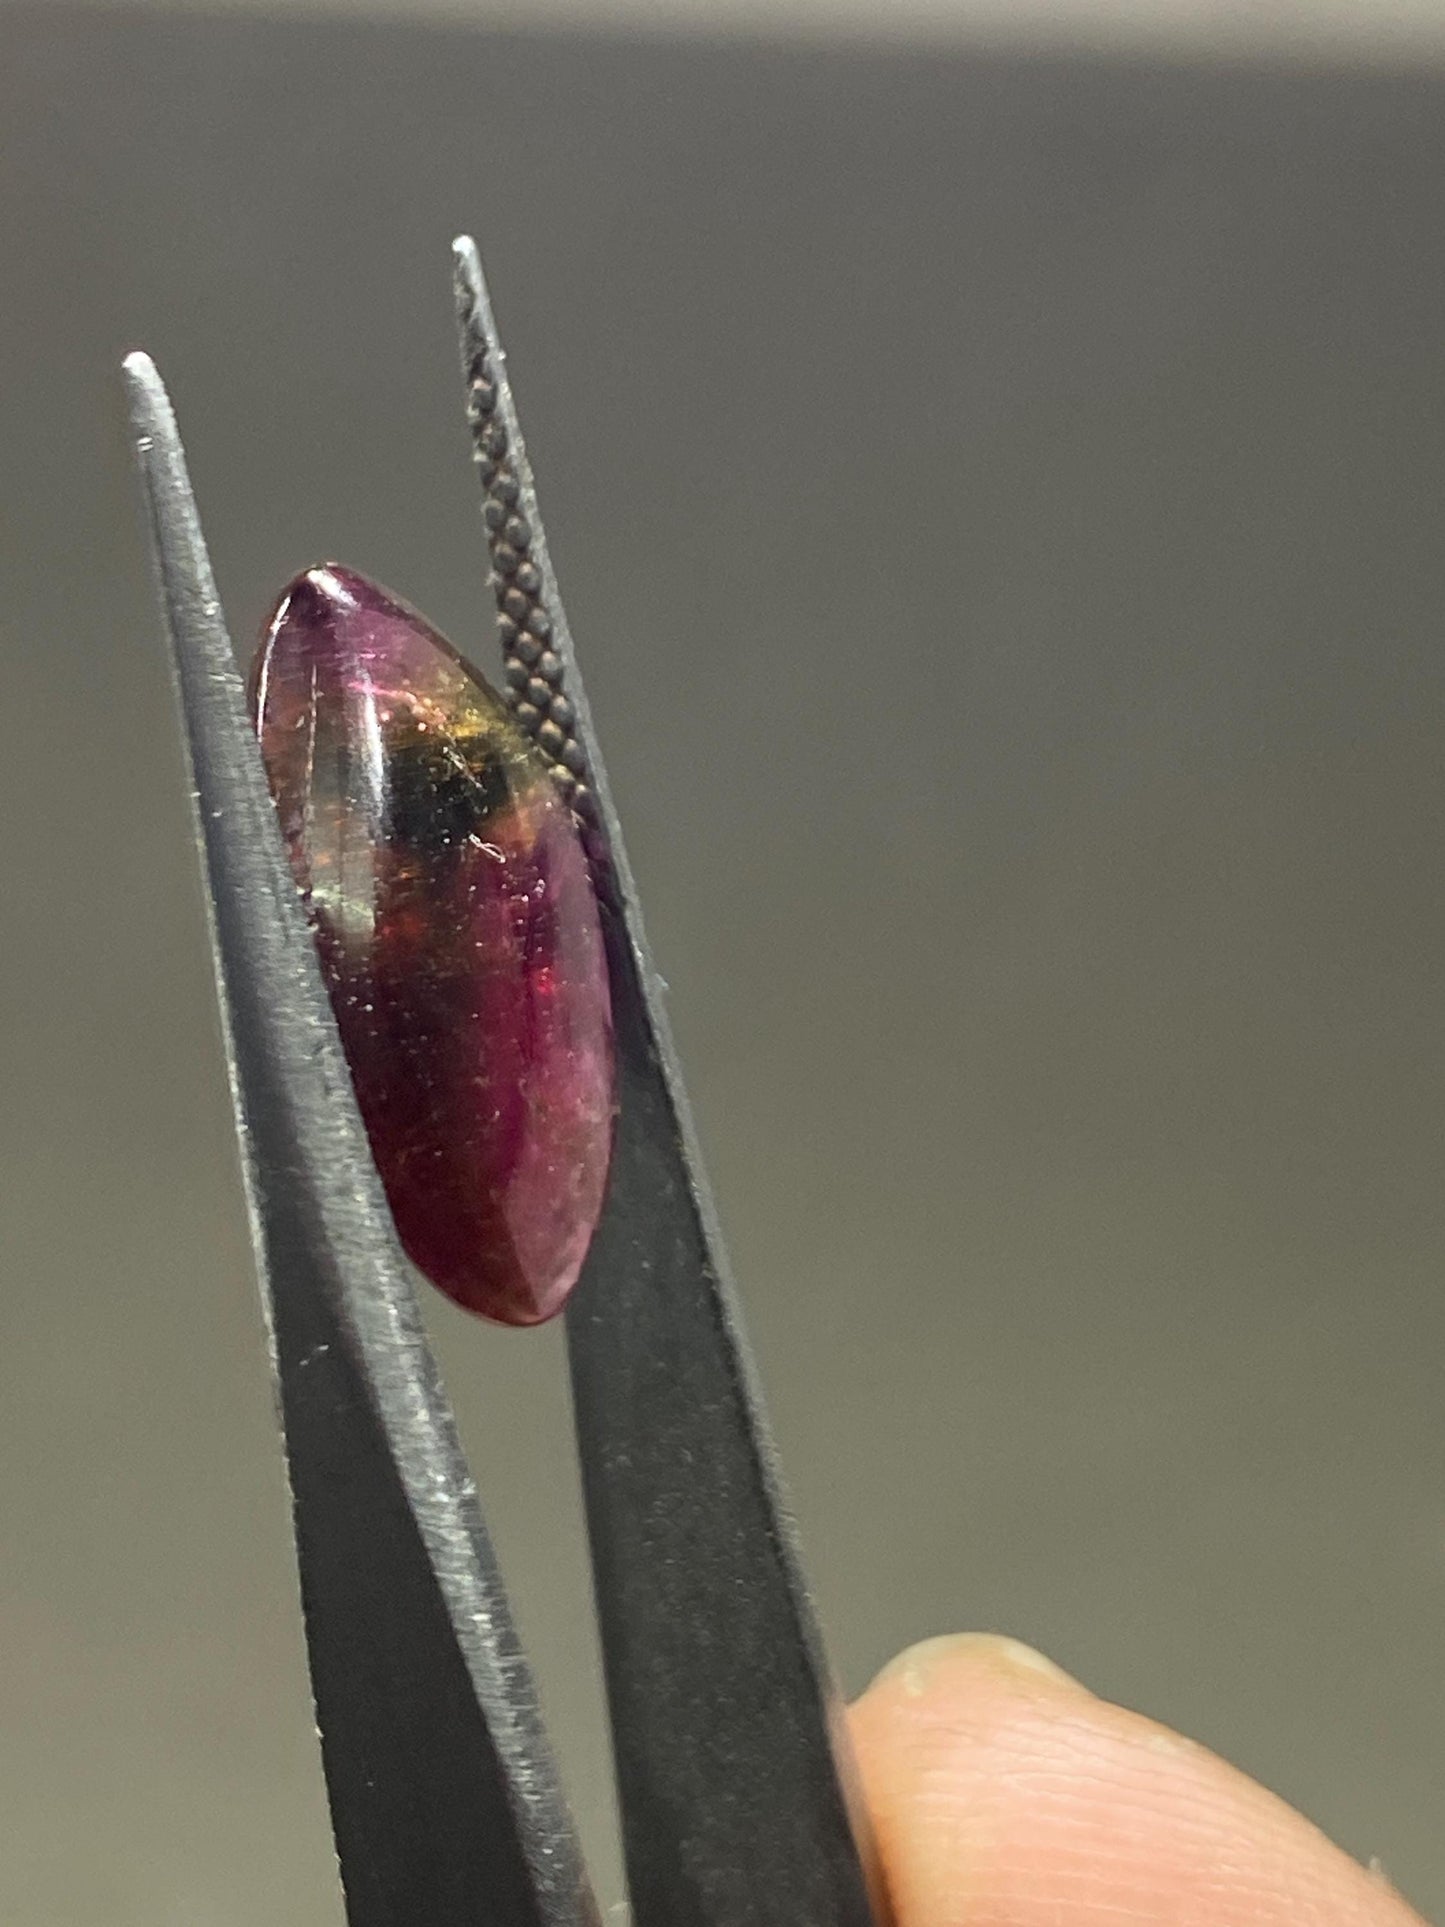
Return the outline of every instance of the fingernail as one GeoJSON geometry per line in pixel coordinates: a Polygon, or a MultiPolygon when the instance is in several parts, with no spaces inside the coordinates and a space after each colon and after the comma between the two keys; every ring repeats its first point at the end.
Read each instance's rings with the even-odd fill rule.
{"type": "Polygon", "coordinates": [[[909,1697],[921,1697],[929,1691],[940,1672],[959,1662],[985,1667],[1021,1682],[1084,1693],[1088,1690],[1044,1655],[1015,1639],[993,1634],[967,1633],[928,1638],[906,1649],[878,1672],[873,1684],[893,1684],[909,1697]]]}

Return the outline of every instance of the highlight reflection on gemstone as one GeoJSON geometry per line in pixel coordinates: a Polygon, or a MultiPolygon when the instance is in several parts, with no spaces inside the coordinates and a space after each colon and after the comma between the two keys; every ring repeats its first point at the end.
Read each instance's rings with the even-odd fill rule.
{"type": "Polygon", "coordinates": [[[265,631],[252,675],[253,714],[295,876],[302,891],[370,1142],[403,1245],[420,1270],[459,1305],[506,1324],[533,1324],[559,1312],[577,1279],[601,1210],[611,1149],[614,1091],[610,993],[597,903],[576,825],[543,760],[497,696],[417,614],[357,573],[327,564],[307,571],[286,588],[265,631]]]}

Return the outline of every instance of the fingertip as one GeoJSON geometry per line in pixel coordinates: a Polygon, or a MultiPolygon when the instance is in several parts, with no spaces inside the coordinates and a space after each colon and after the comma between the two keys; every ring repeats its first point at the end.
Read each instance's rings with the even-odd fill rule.
{"type": "Polygon", "coordinates": [[[993,1675],[1025,1691],[1031,1686],[1054,1691],[1087,1691],[1079,1682],[1046,1656],[1019,1640],[992,1633],[963,1633],[929,1637],[908,1647],[885,1665],[873,1679],[867,1692],[898,1693],[915,1700],[946,1689],[950,1678],[957,1674],[970,1682],[980,1675],[993,1675]]]}
{"type": "Polygon", "coordinates": [[[926,1640],[886,1665],[851,1712],[860,1772],[898,1927],[1113,1927],[1165,1920],[1180,1927],[1421,1927],[1407,1904],[1283,1803],[1200,1746],[1094,1695],[1042,1655],[1012,1640],[985,1634],[926,1640]]]}

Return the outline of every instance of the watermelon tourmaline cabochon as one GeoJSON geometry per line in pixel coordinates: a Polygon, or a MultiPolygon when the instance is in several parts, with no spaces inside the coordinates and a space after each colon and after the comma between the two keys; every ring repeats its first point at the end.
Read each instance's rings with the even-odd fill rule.
{"type": "Polygon", "coordinates": [[[252,713],[295,878],[302,893],[369,1140],[403,1247],[421,1272],[460,1306],[508,1325],[536,1324],[560,1311],[577,1280],[602,1208],[614,1129],[614,1062],[609,983],[598,905],[578,827],[542,756],[500,698],[423,618],[363,576],[330,563],[307,570],[285,589],[264,632],[251,677],[252,713]]]}

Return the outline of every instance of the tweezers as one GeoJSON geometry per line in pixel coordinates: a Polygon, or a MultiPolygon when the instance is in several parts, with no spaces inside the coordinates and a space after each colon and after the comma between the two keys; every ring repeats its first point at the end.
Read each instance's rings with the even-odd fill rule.
{"type": "MultiPolygon", "coordinates": [[[[599,1917],[481,1512],[363,1129],[309,929],[283,846],[167,394],[152,361],[137,352],[124,367],[190,766],[226,1052],[289,1473],[309,1667],[349,1927],[587,1927],[599,1917]]],[[[469,407],[476,460],[511,464],[591,791],[618,1058],[619,1107],[609,1194],[566,1330],[632,1916],[639,1927],[871,1927],[878,1896],[834,1692],[819,1642],[602,759],[556,583],[476,247],[464,237],[453,250],[467,396],[489,395],[486,414],[469,407]]]]}

